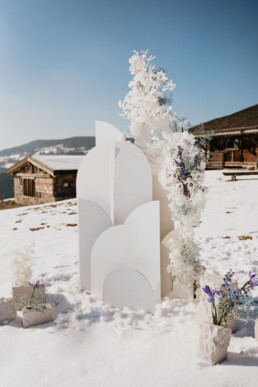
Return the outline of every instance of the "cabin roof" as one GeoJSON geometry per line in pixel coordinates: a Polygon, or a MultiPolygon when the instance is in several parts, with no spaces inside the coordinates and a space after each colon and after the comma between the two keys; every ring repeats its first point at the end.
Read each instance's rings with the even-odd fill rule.
{"type": "Polygon", "coordinates": [[[12,174],[19,170],[24,165],[29,162],[34,165],[40,168],[53,176],[55,171],[65,171],[78,170],[80,164],[84,156],[85,155],[31,155],[33,156],[28,156],[11,166],[7,171],[12,174]]]}
{"type": "Polygon", "coordinates": [[[189,129],[192,133],[198,136],[210,131],[212,132],[211,136],[220,134],[221,135],[238,135],[244,133],[250,134],[253,133],[258,133],[258,104],[253,106],[229,115],[217,118],[206,122],[200,125],[195,126],[189,129]]]}
{"type": "Polygon", "coordinates": [[[46,155],[36,155],[31,158],[35,159],[49,168],[54,171],[65,170],[78,170],[80,164],[84,156],[85,155],[50,155],[52,156],[46,155]]]}

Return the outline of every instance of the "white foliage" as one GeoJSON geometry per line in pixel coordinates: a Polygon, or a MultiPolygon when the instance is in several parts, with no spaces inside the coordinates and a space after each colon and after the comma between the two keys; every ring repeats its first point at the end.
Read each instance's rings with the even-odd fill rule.
{"type": "Polygon", "coordinates": [[[14,252],[14,257],[12,263],[14,282],[17,286],[26,286],[28,285],[28,281],[31,279],[33,270],[32,269],[32,268],[34,264],[34,255],[35,251],[34,244],[32,244],[23,250],[14,252]]]}
{"type": "Polygon", "coordinates": [[[157,70],[153,63],[154,57],[149,55],[147,51],[134,52],[134,55],[129,59],[130,71],[134,78],[128,85],[130,89],[123,102],[119,101],[119,105],[123,111],[123,116],[129,120],[129,127],[131,134],[135,137],[137,145],[139,145],[149,158],[155,158],[160,164],[159,181],[167,191],[172,217],[176,227],[170,243],[171,248],[170,255],[171,264],[167,269],[173,272],[185,287],[192,289],[193,281],[198,282],[202,269],[199,259],[198,249],[193,240],[193,227],[198,226],[205,201],[205,189],[203,185],[205,165],[205,154],[201,146],[187,129],[189,124],[184,118],[180,118],[172,112],[171,99],[171,91],[175,88],[175,84],[169,80],[164,70],[157,70]]]}
{"type": "Polygon", "coordinates": [[[169,96],[168,91],[175,89],[175,84],[167,78],[164,70],[156,70],[154,65],[150,62],[154,61],[154,57],[150,56],[147,51],[134,52],[136,53],[129,59],[130,67],[130,71],[134,78],[128,85],[130,90],[123,101],[119,101],[119,105],[123,111],[123,117],[129,118],[129,127],[132,134],[137,137],[148,139],[148,137],[153,124],[155,127],[155,121],[160,120],[163,120],[164,127],[167,128],[169,121],[169,115],[172,115],[171,108],[166,105],[169,96]]]}

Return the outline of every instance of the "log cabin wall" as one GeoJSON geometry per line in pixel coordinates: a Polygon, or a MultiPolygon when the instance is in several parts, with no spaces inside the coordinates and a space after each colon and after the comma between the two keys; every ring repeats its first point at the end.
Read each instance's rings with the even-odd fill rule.
{"type": "Polygon", "coordinates": [[[238,136],[231,136],[217,136],[211,139],[209,146],[209,150],[214,153],[223,152],[225,155],[225,162],[245,162],[243,163],[252,162],[258,162],[258,135],[243,135],[242,137],[238,136]]]}
{"type": "Polygon", "coordinates": [[[40,204],[73,198],[76,198],[76,182],[77,170],[71,171],[59,171],[53,172],[54,176],[28,162],[27,164],[19,168],[14,174],[14,194],[16,202],[20,204],[31,205],[40,204]]]}
{"type": "Polygon", "coordinates": [[[251,151],[251,150],[244,149],[243,152],[243,161],[247,161],[245,162],[252,161],[257,161],[258,159],[258,146],[257,148],[253,148],[255,149],[251,151]]]}
{"type": "Polygon", "coordinates": [[[45,177],[36,177],[32,175],[28,174],[23,174],[23,176],[14,176],[14,189],[15,199],[17,203],[22,204],[30,205],[41,204],[48,202],[52,202],[56,200],[54,196],[54,178],[51,176],[45,177]]]}
{"type": "Polygon", "coordinates": [[[73,170],[75,171],[56,171],[55,173],[54,194],[56,200],[63,200],[73,198],[77,197],[76,196],[76,182],[77,170],[73,170]]]}

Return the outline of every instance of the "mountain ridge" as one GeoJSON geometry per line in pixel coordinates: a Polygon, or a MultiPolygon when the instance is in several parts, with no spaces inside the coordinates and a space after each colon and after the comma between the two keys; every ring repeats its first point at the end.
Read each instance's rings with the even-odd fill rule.
{"type": "Polygon", "coordinates": [[[18,153],[22,153],[26,152],[28,154],[33,154],[38,148],[42,148],[51,146],[62,145],[67,148],[74,148],[83,147],[86,149],[91,149],[95,144],[95,136],[75,136],[67,138],[59,139],[48,139],[44,140],[40,139],[36,140],[17,146],[0,150],[0,156],[8,156],[12,154],[18,153]]]}

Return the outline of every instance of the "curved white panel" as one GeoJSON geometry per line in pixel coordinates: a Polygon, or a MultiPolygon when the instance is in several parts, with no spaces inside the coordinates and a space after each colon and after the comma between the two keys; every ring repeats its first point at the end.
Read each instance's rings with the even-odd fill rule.
{"type": "Polygon", "coordinates": [[[104,302],[113,306],[122,308],[126,306],[137,310],[139,309],[143,309],[151,313],[155,312],[154,311],[154,295],[151,287],[149,283],[142,273],[134,269],[130,268],[118,268],[109,274],[106,278],[104,282],[103,289],[103,294],[104,302]]]}
{"type": "Polygon", "coordinates": [[[108,229],[101,234],[96,240],[92,248],[91,255],[91,288],[92,292],[100,296],[103,296],[102,292],[103,290],[103,284],[106,277],[110,272],[117,268],[126,266],[128,258],[128,245],[131,239],[130,235],[127,235],[126,229],[124,225],[114,226],[108,229]]]}
{"type": "Polygon", "coordinates": [[[115,226],[103,232],[97,239],[92,249],[91,258],[91,285],[92,291],[102,296],[103,284],[105,279],[110,272],[120,267],[133,267],[141,272],[148,280],[153,290],[154,296],[156,301],[160,299],[160,253],[159,230],[159,202],[150,202],[142,205],[133,211],[126,220],[124,225],[115,226]]]}
{"type": "Polygon", "coordinates": [[[169,201],[167,195],[167,191],[164,189],[159,181],[158,176],[160,168],[160,162],[150,161],[151,171],[152,171],[153,187],[153,199],[151,200],[159,200],[160,202],[160,228],[161,240],[172,230],[174,229],[174,224],[171,218],[171,211],[169,207],[169,201]]]}
{"type": "Polygon", "coordinates": [[[108,145],[113,144],[117,141],[121,140],[123,135],[122,134],[116,127],[106,122],[102,121],[96,121],[96,146],[103,145],[103,144],[108,145]]]}
{"type": "Polygon", "coordinates": [[[175,231],[173,230],[171,231],[165,236],[161,242],[161,244],[167,248],[168,250],[169,248],[169,242],[172,236],[175,231]]]}
{"type": "Polygon", "coordinates": [[[136,208],[142,204],[152,200],[152,178],[150,166],[143,152],[137,147],[129,142],[116,143],[115,176],[114,187],[114,224],[122,224],[130,213],[136,208]]]}
{"type": "Polygon", "coordinates": [[[101,145],[92,149],[91,149],[85,157],[81,164],[77,174],[77,198],[82,199],[86,199],[96,203],[110,216],[110,192],[109,151],[108,147],[104,145],[101,145]]]}
{"type": "Polygon", "coordinates": [[[96,239],[103,231],[112,226],[112,223],[109,217],[105,211],[95,203],[85,199],[78,199],[78,214],[79,236],[79,247],[80,269],[81,288],[87,290],[91,290],[90,280],[91,264],[91,260],[90,258],[92,247],[96,239]]]}

